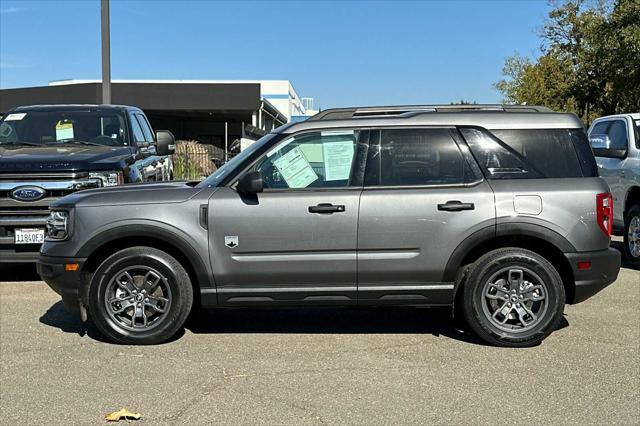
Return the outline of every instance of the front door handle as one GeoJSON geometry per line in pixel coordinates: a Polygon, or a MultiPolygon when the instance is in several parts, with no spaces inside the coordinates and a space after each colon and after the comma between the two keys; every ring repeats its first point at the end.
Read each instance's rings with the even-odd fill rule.
{"type": "Polygon", "coordinates": [[[321,203],[315,206],[309,206],[308,209],[309,213],[331,214],[338,212],[345,212],[345,205],[333,205],[329,203],[321,203]]]}
{"type": "Polygon", "coordinates": [[[459,201],[455,200],[456,201],[447,201],[446,203],[437,205],[439,211],[445,211],[451,211],[449,212],[468,210],[474,210],[475,208],[474,203],[463,203],[459,201]]]}

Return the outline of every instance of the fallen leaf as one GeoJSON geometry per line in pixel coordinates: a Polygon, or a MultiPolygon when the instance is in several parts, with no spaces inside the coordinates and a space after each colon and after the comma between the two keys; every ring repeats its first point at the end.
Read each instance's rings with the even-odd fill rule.
{"type": "Polygon", "coordinates": [[[116,422],[122,420],[138,420],[143,416],[139,413],[133,413],[124,408],[116,412],[110,413],[105,415],[105,420],[112,422],[116,422]]]}

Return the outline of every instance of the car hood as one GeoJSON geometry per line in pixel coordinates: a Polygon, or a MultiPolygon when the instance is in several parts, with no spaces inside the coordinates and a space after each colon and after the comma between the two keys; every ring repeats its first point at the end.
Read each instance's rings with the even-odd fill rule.
{"type": "Polygon", "coordinates": [[[136,205],[180,203],[188,200],[200,192],[203,188],[195,188],[193,183],[181,181],[158,183],[148,183],[130,184],[104,188],[84,190],[69,195],[56,201],[52,205],[53,208],[85,207],[92,207],[122,205],[132,206],[136,205]]]}
{"type": "Polygon", "coordinates": [[[133,157],[131,147],[88,146],[68,145],[51,145],[40,147],[25,146],[21,147],[10,146],[4,147],[0,144],[0,173],[28,172],[32,173],[53,171],[104,170],[121,168],[121,163],[133,157]]]}

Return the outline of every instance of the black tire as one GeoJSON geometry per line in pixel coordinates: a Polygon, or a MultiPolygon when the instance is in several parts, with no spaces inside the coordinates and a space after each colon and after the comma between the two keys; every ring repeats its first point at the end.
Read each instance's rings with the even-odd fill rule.
{"type": "Polygon", "coordinates": [[[105,260],[97,269],[91,280],[89,292],[89,307],[91,318],[101,332],[111,340],[117,343],[146,345],[164,342],[176,334],[182,327],[191,310],[193,299],[193,289],[187,272],[177,260],[163,251],[149,247],[133,247],[116,252],[105,260]],[[119,305],[120,301],[126,303],[129,308],[118,314],[113,313],[126,305],[119,305]],[[145,288],[149,288],[148,297],[138,300],[145,288]],[[116,291],[114,298],[108,299],[108,293],[116,291]],[[133,283],[133,287],[121,283],[126,281],[133,283]],[[106,300],[118,300],[110,305],[106,300]],[[130,311],[130,324],[126,323],[130,311]],[[159,283],[153,288],[152,281],[159,283]],[[142,275],[146,271],[152,271],[147,275],[142,275]],[[127,274],[134,279],[124,278],[127,274]],[[140,325],[140,319],[144,324],[140,325]]]}
{"type": "MultiPolygon", "coordinates": [[[[635,267],[640,267],[640,252],[637,252],[637,256],[633,253],[630,246],[631,240],[629,230],[630,232],[630,227],[634,220],[637,221],[634,225],[640,222],[640,204],[633,205],[626,213],[624,220],[624,253],[626,258],[631,265],[635,267]]],[[[636,244],[640,244],[640,239],[639,241],[636,236],[636,244]]]]}
{"type": "Polygon", "coordinates": [[[565,292],[561,277],[551,263],[541,256],[531,251],[519,248],[503,248],[489,252],[476,261],[472,266],[463,285],[463,309],[465,319],[468,325],[479,338],[491,345],[509,347],[527,347],[537,345],[557,328],[562,318],[565,301],[565,292]],[[517,277],[522,285],[509,284],[510,279],[516,282],[517,277]],[[512,294],[512,286],[518,291],[512,294]],[[518,290],[524,287],[528,290],[518,290]],[[505,288],[510,291],[501,290],[505,288]]]}

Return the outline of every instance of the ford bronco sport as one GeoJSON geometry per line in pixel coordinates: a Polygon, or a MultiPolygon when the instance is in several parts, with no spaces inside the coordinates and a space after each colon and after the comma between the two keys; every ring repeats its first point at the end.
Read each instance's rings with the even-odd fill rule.
{"type": "Polygon", "coordinates": [[[494,345],[527,346],[539,343],[559,325],[565,304],[584,301],[617,279],[621,254],[609,248],[612,225],[612,201],[607,184],[600,177],[581,121],[573,114],[555,113],[540,107],[474,105],[336,109],[324,111],[304,122],[285,125],[262,138],[200,183],[167,183],[85,190],[54,202],[38,267],[41,276],[84,321],[90,317],[105,335],[119,343],[148,344],[163,342],[182,327],[192,307],[408,305],[453,306],[480,338],[494,345]]]}
{"type": "Polygon", "coordinates": [[[39,105],[18,107],[11,110],[0,120],[0,262],[36,262],[45,234],[45,226],[49,204],[59,198],[81,189],[106,187],[125,183],[154,181],[171,179],[171,155],[175,141],[169,131],[159,131],[154,134],[143,112],[136,107],[105,105],[39,105]]]}
{"type": "Polygon", "coordinates": [[[629,262],[636,267],[640,267],[640,113],[624,114],[602,117],[594,121],[589,129],[590,140],[601,175],[610,186],[614,204],[613,231],[614,235],[624,235],[624,251],[629,262]]]}

